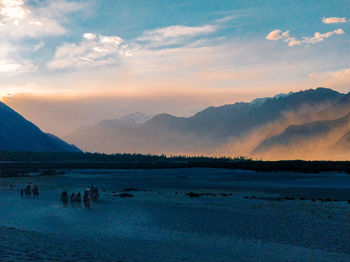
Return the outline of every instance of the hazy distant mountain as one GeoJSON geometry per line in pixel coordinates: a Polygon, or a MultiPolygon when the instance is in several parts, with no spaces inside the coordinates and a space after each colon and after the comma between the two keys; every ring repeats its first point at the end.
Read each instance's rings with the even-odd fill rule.
{"type": "MultiPolygon", "coordinates": [[[[198,154],[236,154],[231,144],[242,141],[242,137],[246,137],[263,128],[270,127],[269,134],[278,132],[270,126],[279,123],[285,123],[278,128],[282,129],[288,126],[287,118],[300,123],[299,116],[311,114],[322,111],[331,107],[345,96],[333,90],[324,88],[318,88],[269,98],[265,98],[252,103],[238,103],[216,107],[210,107],[190,117],[177,117],[167,114],[157,115],[143,124],[126,124],[121,120],[103,121],[94,126],[81,128],[72,132],[66,139],[87,151],[110,152],[132,152],[173,154],[177,153],[198,154]]],[[[256,144],[249,152],[254,151],[256,144]]],[[[304,121],[310,120],[306,116],[304,121]]],[[[267,137],[260,137],[261,141],[267,137]]],[[[258,135],[254,134],[254,139],[258,135]]]]}
{"type": "Polygon", "coordinates": [[[342,118],[334,120],[322,121],[318,121],[307,123],[300,125],[292,125],[287,128],[281,133],[275,136],[266,139],[255,149],[253,153],[256,154],[267,152],[271,154],[271,150],[276,150],[276,153],[280,152],[281,148],[285,147],[286,150],[293,151],[298,150],[305,153],[309,150],[306,150],[306,145],[309,144],[310,151],[312,151],[318,147],[322,140],[330,146],[334,143],[331,142],[343,136],[344,132],[348,131],[350,127],[350,113],[348,115],[342,118]],[[337,137],[331,139],[328,135],[335,135],[336,131],[338,133],[337,137]]]}
{"type": "Polygon", "coordinates": [[[78,152],[80,151],[76,146],[70,145],[58,138],[50,134],[43,133],[40,129],[30,122],[25,119],[24,118],[2,102],[0,102],[0,150],[5,151],[39,151],[62,152],[78,152]]]}
{"type": "Polygon", "coordinates": [[[107,128],[105,129],[113,128],[134,127],[142,124],[150,120],[153,117],[150,115],[146,115],[142,113],[138,112],[131,114],[125,116],[121,118],[107,120],[103,120],[93,126],[85,126],[81,128],[107,128]]]}
{"type": "Polygon", "coordinates": [[[136,112],[125,116],[121,119],[122,121],[132,123],[136,125],[138,124],[142,124],[150,120],[153,116],[151,115],[147,115],[140,112],[136,112]]]}
{"type": "Polygon", "coordinates": [[[265,138],[253,152],[253,155],[261,156],[271,158],[278,158],[281,154],[287,156],[288,159],[290,155],[300,156],[302,158],[316,159],[320,157],[328,159],[339,158],[340,150],[350,152],[350,95],[350,94],[344,96],[336,103],[329,108],[316,113],[312,114],[313,117],[317,116],[320,118],[321,116],[334,119],[330,120],[325,120],[313,121],[298,125],[291,125],[277,135],[265,138]]]}
{"type": "Polygon", "coordinates": [[[203,111],[188,119],[191,127],[195,130],[196,134],[207,134],[215,137],[219,136],[224,137],[239,136],[255,128],[281,119],[285,117],[287,113],[297,113],[314,112],[328,107],[338,101],[344,95],[330,89],[319,88],[315,90],[308,90],[295,93],[287,96],[283,96],[267,99],[264,103],[257,107],[253,106],[249,103],[236,103],[232,105],[227,105],[220,107],[210,107],[203,111]]]}
{"type": "MultiPolygon", "coordinates": [[[[333,151],[339,152],[343,153],[341,152],[349,153],[350,151],[350,131],[348,131],[336,142],[332,148],[333,151]]],[[[350,159],[350,154],[348,154],[349,156],[350,159]]]]}

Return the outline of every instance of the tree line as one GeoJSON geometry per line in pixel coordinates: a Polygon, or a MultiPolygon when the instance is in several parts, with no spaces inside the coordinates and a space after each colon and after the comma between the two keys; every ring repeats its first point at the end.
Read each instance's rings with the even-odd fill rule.
{"type": "Polygon", "coordinates": [[[261,172],[274,172],[285,171],[303,173],[338,172],[345,172],[350,174],[350,161],[310,161],[296,160],[270,161],[254,160],[250,158],[242,157],[226,157],[186,156],[175,156],[144,154],[117,154],[87,153],[79,153],[31,152],[14,152],[4,151],[0,153],[0,176],[11,176],[26,175],[32,172],[38,172],[43,175],[55,175],[63,173],[66,169],[154,169],[177,168],[220,168],[249,170],[261,172]]]}

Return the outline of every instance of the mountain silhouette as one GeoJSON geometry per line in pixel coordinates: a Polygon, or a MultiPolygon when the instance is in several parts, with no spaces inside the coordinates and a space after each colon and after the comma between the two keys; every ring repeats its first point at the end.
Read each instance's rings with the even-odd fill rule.
{"type": "Polygon", "coordinates": [[[0,101],[0,151],[30,151],[67,152],[81,152],[78,148],[65,142],[54,135],[44,133],[36,126],[32,123],[28,121],[19,114],[0,101]]]}
{"type": "Polygon", "coordinates": [[[190,117],[178,117],[168,114],[159,114],[142,124],[127,125],[117,121],[113,123],[103,121],[95,125],[77,129],[65,138],[69,142],[76,144],[85,151],[113,153],[124,152],[158,153],[175,154],[227,154],[227,144],[240,140],[248,135],[268,126],[294,118],[300,122],[300,117],[320,112],[329,108],[343,99],[345,95],[333,90],[325,88],[317,88],[273,97],[254,100],[250,103],[242,102],[216,107],[210,107],[190,117]]]}

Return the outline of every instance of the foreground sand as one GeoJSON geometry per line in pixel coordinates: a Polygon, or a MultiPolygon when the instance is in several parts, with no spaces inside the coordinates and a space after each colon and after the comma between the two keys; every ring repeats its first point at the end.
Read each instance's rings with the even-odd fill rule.
{"type": "Polygon", "coordinates": [[[10,178],[0,180],[0,261],[125,261],[305,261],[350,261],[350,205],[345,200],[350,199],[350,176],[343,174],[290,174],[286,173],[262,174],[253,172],[216,169],[178,169],[174,170],[133,170],[101,171],[97,174],[93,171],[85,170],[54,177],[10,178]],[[58,200],[61,190],[82,191],[89,184],[93,184],[106,191],[90,211],[75,207],[63,208],[58,200]],[[29,181],[38,184],[41,190],[40,200],[21,199],[17,190],[11,190],[8,185],[13,184],[18,188],[29,181]],[[147,190],[131,192],[135,197],[129,198],[121,198],[114,196],[127,187],[141,188],[147,190]],[[185,194],[189,192],[216,194],[191,199],[185,194]],[[283,200],[288,197],[295,200],[283,200]],[[334,201],[324,201],[328,198],[334,201]]]}

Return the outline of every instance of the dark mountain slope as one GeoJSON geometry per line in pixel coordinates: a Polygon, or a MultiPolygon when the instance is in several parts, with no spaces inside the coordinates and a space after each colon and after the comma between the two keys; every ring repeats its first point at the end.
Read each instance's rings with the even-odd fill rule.
{"type": "Polygon", "coordinates": [[[39,151],[62,152],[81,152],[77,147],[70,145],[58,138],[54,136],[43,133],[40,129],[30,122],[25,119],[20,115],[2,102],[0,102],[0,151],[39,151]]]}

